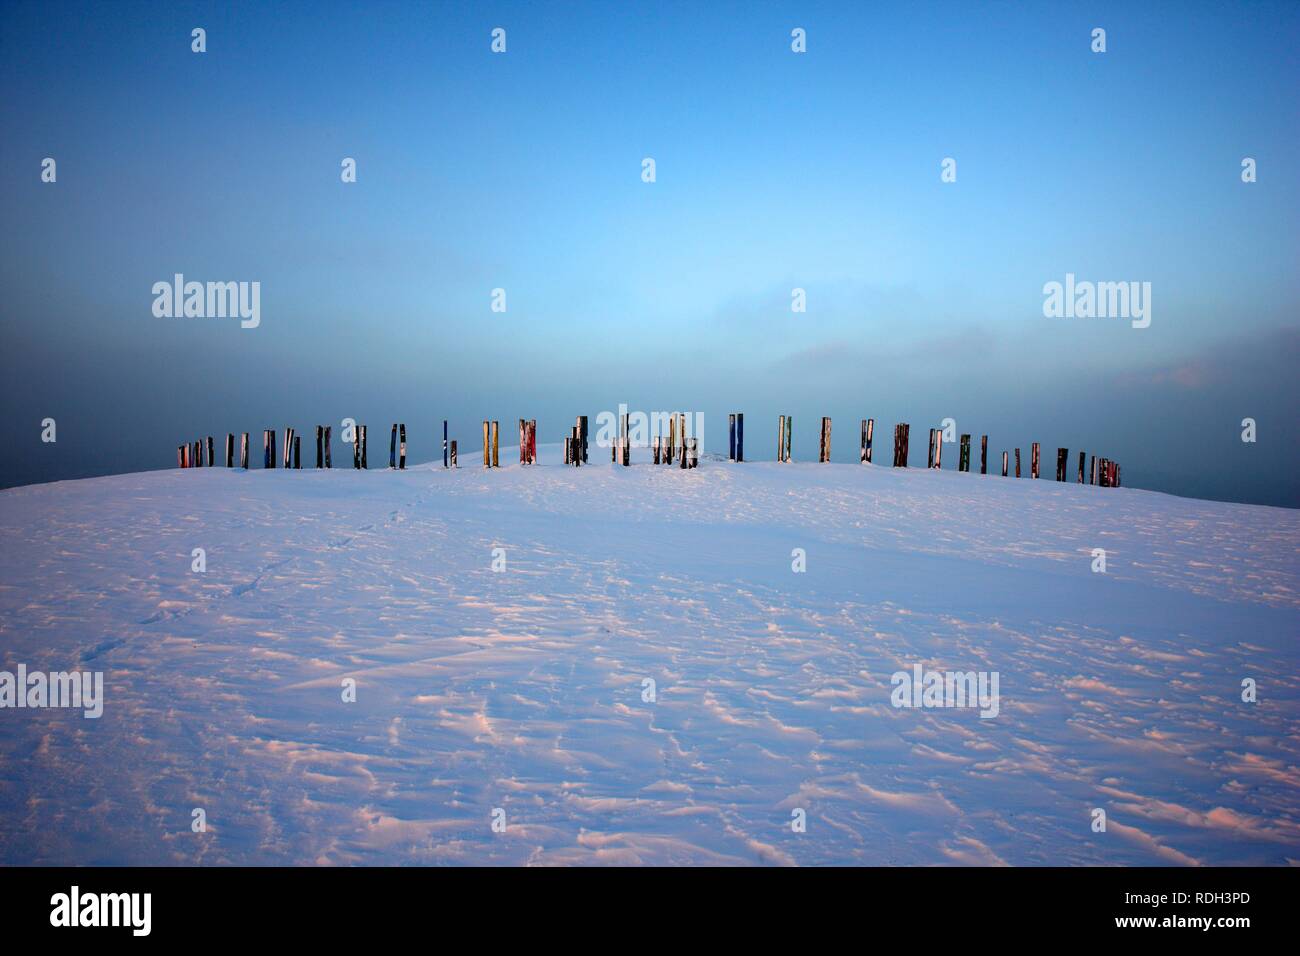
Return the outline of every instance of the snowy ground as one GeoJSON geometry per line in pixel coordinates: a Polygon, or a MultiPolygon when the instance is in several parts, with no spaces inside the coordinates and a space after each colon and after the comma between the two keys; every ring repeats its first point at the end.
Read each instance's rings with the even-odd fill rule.
{"type": "Polygon", "coordinates": [[[848,465],[702,462],[698,470],[600,465],[566,470],[548,445],[537,468],[417,467],[404,472],[176,470],[28,487],[0,492],[0,669],[104,671],[104,717],[57,710],[0,710],[0,863],[317,863],[1284,864],[1300,860],[1300,512],[1038,481],[848,465]],[[890,674],[914,665],[1000,673],[1000,714],[892,708],[890,674]],[[191,833],[192,808],[205,808],[208,832],[191,833]],[[1258,704],[1240,700],[1245,677],[1258,681],[1258,704]],[[1091,572],[1095,547],[1107,549],[1108,573],[1091,572]],[[206,549],[207,573],[190,571],[194,547],[206,549]],[[358,702],[341,700],[344,677],[358,681],[358,702]],[[793,548],[807,551],[807,573],[791,571],[793,548]],[[1093,833],[1091,810],[1107,811],[1107,832],[1093,833]],[[791,831],[793,809],[806,810],[807,832],[791,831]],[[642,701],[643,678],[657,682],[657,702],[642,701]],[[506,832],[492,831],[493,808],[505,810],[506,832]],[[505,549],[506,570],[491,570],[496,547],[505,549]]]}

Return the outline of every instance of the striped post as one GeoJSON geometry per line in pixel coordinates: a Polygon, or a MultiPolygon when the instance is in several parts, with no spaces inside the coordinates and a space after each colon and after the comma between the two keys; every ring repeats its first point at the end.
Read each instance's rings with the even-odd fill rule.
{"type": "Polygon", "coordinates": [[[398,427],[397,423],[393,423],[391,427],[390,438],[390,457],[389,470],[396,470],[397,466],[397,443],[398,427]]]}
{"type": "Polygon", "coordinates": [[[962,434],[960,441],[959,466],[959,472],[969,473],[970,469],[971,447],[971,435],[967,434],[962,434]]]}
{"type": "Polygon", "coordinates": [[[405,466],[406,452],[406,431],[404,423],[399,423],[399,463],[398,461],[399,470],[404,470],[405,466]]]}
{"type": "Polygon", "coordinates": [[[780,415],[778,425],[778,434],[777,461],[781,462],[785,461],[784,451],[785,443],[784,434],[785,436],[785,427],[786,415],[780,415]]]}
{"type": "Polygon", "coordinates": [[[449,458],[448,429],[448,420],[443,420],[443,440],[442,444],[443,452],[443,460],[444,468],[448,468],[450,463],[449,458]]]}
{"type": "Polygon", "coordinates": [[[294,435],[294,429],[290,427],[286,427],[283,449],[283,467],[287,469],[291,467],[292,453],[292,447],[294,435]]]}

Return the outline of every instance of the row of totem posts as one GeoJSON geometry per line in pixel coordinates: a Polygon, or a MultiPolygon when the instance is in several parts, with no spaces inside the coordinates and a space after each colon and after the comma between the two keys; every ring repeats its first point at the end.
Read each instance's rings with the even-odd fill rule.
{"type": "MultiPolygon", "coordinates": [[[[668,434],[653,437],[653,463],[692,468],[698,467],[698,437],[687,436],[686,415],[677,413],[669,417],[668,434]]],[[[1076,482],[1109,487],[1120,487],[1120,468],[1117,462],[1093,456],[1085,475],[1086,453],[1079,451],[1076,482]]],[[[579,415],[564,442],[564,464],[576,466],[587,464],[589,446],[588,417],[579,415]]],[[[177,465],[184,468],[216,465],[213,438],[177,446],[177,465]]],[[[518,419],[520,464],[537,464],[536,420],[518,419]]],[[[483,467],[499,467],[499,422],[483,421],[483,467]]],[[[744,413],[729,415],[729,461],[743,462],[744,413]]],[[[619,432],[612,446],[612,463],[630,466],[629,415],[623,414],[619,423],[619,432]]],[[[405,423],[392,424],[389,468],[405,469],[406,451],[405,423]]],[[[895,424],[893,467],[908,467],[910,424],[895,424]]],[[[777,462],[791,462],[792,416],[780,415],[778,421],[777,462]]],[[[301,469],[300,438],[293,428],[286,428],[281,467],[301,469]]],[[[316,468],[331,468],[331,426],[316,425],[316,468]]],[[[366,425],[353,426],[353,468],[368,469],[366,425]]],[[[861,420],[860,462],[872,463],[874,419],[861,420]]],[[[927,468],[941,469],[943,430],[930,428],[927,468]]],[[[277,468],[277,437],[274,428],[264,430],[264,468],[277,468]]],[[[822,417],[818,462],[831,461],[831,417],[822,417]]],[[[448,421],[443,421],[443,467],[457,467],[457,441],[448,439],[448,421]]],[[[958,472],[971,471],[971,434],[960,436],[958,472]]],[[[1057,448],[1056,481],[1065,483],[1069,466],[1069,449],[1057,448]]],[[[1031,445],[1030,478],[1040,478],[1040,444],[1035,442],[1031,445]]],[[[239,448],[239,468],[249,468],[249,433],[242,433],[239,448]]],[[[225,467],[235,467],[235,434],[226,435],[225,467]]],[[[979,474],[987,474],[988,436],[982,435],[979,474]]],[[[1014,477],[1021,478],[1021,449],[1014,449],[1014,477]]],[[[1009,476],[1009,454],[1002,451],[1002,477],[1009,476]]]]}

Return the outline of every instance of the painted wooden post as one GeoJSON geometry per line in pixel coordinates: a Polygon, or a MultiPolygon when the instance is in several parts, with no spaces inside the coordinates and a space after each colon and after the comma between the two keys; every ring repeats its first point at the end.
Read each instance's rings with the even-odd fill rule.
{"type": "Polygon", "coordinates": [[[733,413],[729,415],[729,462],[736,462],[736,415],[733,413]]]}
{"type": "Polygon", "coordinates": [[[589,428],[588,416],[579,416],[580,429],[579,440],[579,451],[582,464],[588,464],[588,458],[589,428]]]}
{"type": "Polygon", "coordinates": [[[576,424],[571,431],[571,456],[572,464],[576,467],[581,467],[583,464],[582,447],[582,427],[576,424]]]}
{"type": "Polygon", "coordinates": [[[898,423],[895,427],[894,467],[908,467],[910,435],[910,425],[906,423],[898,423]]]}
{"type": "Polygon", "coordinates": [[[1056,470],[1056,481],[1061,482],[1065,482],[1068,465],[1068,449],[1058,447],[1057,463],[1056,470]]]}
{"type": "Polygon", "coordinates": [[[536,444],[537,420],[530,420],[528,429],[529,441],[529,450],[530,464],[534,465],[537,464],[537,449],[536,444]]]}
{"type": "Polygon", "coordinates": [[[264,429],[264,468],[275,469],[275,432],[271,429],[264,429]]]}
{"type": "Polygon", "coordinates": [[[1097,458],[1094,454],[1090,459],[1089,480],[1089,484],[1095,486],[1098,481],[1098,473],[1097,458]]]}
{"type": "Polygon", "coordinates": [[[621,449],[622,465],[626,467],[630,465],[630,442],[629,415],[626,414],[622,416],[622,426],[621,449]]]}
{"type": "Polygon", "coordinates": [[[364,425],[360,425],[361,447],[361,468],[368,471],[368,426],[364,425]]]}
{"type": "Polygon", "coordinates": [[[777,462],[783,462],[785,459],[784,455],[785,441],[785,424],[786,416],[780,414],[778,424],[777,462]]]}
{"type": "Polygon", "coordinates": [[[1099,483],[1099,487],[1107,487],[1107,465],[1105,457],[1098,459],[1099,483]]]}
{"type": "Polygon", "coordinates": [[[492,459],[491,463],[493,468],[499,467],[499,424],[497,420],[492,420],[492,459]]]}
{"type": "Polygon", "coordinates": [[[743,447],[744,431],[744,418],[743,413],[736,413],[737,425],[736,462],[744,462],[744,451],[743,447]]]}
{"type": "Polygon", "coordinates": [[[987,472],[987,435],[983,435],[981,439],[981,461],[980,474],[984,476],[987,472]]]}
{"type": "Polygon", "coordinates": [[[1002,454],[1002,477],[1008,477],[1008,452],[1004,450],[1002,454]]]}
{"type": "Polygon", "coordinates": [[[698,436],[693,436],[690,440],[690,463],[689,467],[693,469],[698,467],[698,436]]]}
{"type": "Polygon", "coordinates": [[[406,452],[406,432],[404,423],[399,423],[399,470],[404,470],[405,466],[406,452]]]}
{"type": "Polygon", "coordinates": [[[490,420],[484,420],[482,424],[483,438],[483,464],[484,468],[490,468],[490,420]]]}
{"type": "Polygon", "coordinates": [[[453,469],[457,468],[457,444],[456,440],[451,440],[450,444],[449,467],[453,469]]]}
{"type": "Polygon", "coordinates": [[[291,467],[293,438],[295,433],[293,428],[286,426],[284,443],[282,451],[283,453],[283,467],[287,469],[291,467]]]}
{"type": "Polygon", "coordinates": [[[207,436],[206,441],[207,462],[209,467],[215,467],[215,453],[214,440],[213,436],[207,436]]]}
{"type": "Polygon", "coordinates": [[[1040,443],[1034,442],[1031,447],[1031,479],[1038,479],[1040,475],[1040,443]]]}
{"type": "Polygon", "coordinates": [[[293,460],[295,469],[301,469],[300,449],[301,436],[295,434],[294,439],[293,460]]]}
{"type": "Polygon", "coordinates": [[[935,443],[936,429],[932,427],[929,430],[929,441],[927,463],[927,468],[933,469],[935,465],[935,443]]]}
{"type": "Polygon", "coordinates": [[[249,444],[249,433],[241,433],[240,467],[245,470],[249,469],[249,459],[250,455],[249,444]]]}
{"type": "Polygon", "coordinates": [[[792,424],[793,420],[791,415],[785,415],[785,448],[784,461],[788,463],[792,461],[792,424]]]}
{"type": "Polygon", "coordinates": [[[326,425],[324,429],[324,461],[326,469],[331,469],[332,465],[331,458],[331,426],[326,425]]]}
{"type": "Polygon", "coordinates": [[[391,427],[390,436],[390,457],[389,470],[396,470],[397,466],[397,438],[398,428],[397,423],[393,423],[391,427]]]}
{"type": "Polygon", "coordinates": [[[443,458],[444,468],[448,468],[450,463],[449,458],[448,429],[448,420],[443,420],[443,458]]]}
{"type": "Polygon", "coordinates": [[[322,469],[324,462],[324,426],[316,425],[316,469],[322,469]]]}
{"type": "Polygon", "coordinates": [[[177,445],[177,468],[185,468],[185,462],[184,445],[177,445]]]}
{"type": "Polygon", "coordinates": [[[821,422],[821,431],[819,445],[819,463],[827,463],[830,461],[831,449],[831,418],[827,417],[822,417],[821,422]]]}
{"type": "Polygon", "coordinates": [[[1120,467],[1118,463],[1116,463],[1115,468],[1115,487],[1121,487],[1120,471],[1120,467]]]}
{"type": "Polygon", "coordinates": [[[971,434],[963,434],[960,439],[959,466],[959,472],[969,473],[970,469],[971,447],[971,434]]]}
{"type": "Polygon", "coordinates": [[[572,436],[566,436],[564,439],[564,464],[567,465],[571,463],[571,454],[572,436]]]}
{"type": "Polygon", "coordinates": [[[1021,476],[1021,461],[1020,448],[1015,448],[1015,477],[1019,479],[1021,476]]]}
{"type": "Polygon", "coordinates": [[[861,421],[861,436],[860,463],[871,463],[872,455],[872,435],[874,424],[874,420],[869,418],[861,421]]]}
{"type": "Polygon", "coordinates": [[[1080,451],[1078,459],[1077,479],[1077,483],[1083,484],[1085,479],[1085,471],[1086,455],[1084,451],[1080,451]]]}
{"type": "Polygon", "coordinates": [[[228,433],[226,438],[225,457],[225,467],[230,468],[234,467],[234,433],[228,433]]]}

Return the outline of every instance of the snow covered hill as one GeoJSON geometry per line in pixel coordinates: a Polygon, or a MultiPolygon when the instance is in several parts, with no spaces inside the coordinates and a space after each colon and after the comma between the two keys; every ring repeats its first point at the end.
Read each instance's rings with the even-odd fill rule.
{"type": "Polygon", "coordinates": [[[0,863],[313,863],[1284,864],[1300,860],[1300,512],[1181,499],[1143,491],[887,467],[702,461],[698,469],[610,466],[595,447],[589,467],[564,469],[557,446],[541,447],[542,465],[500,468],[420,466],[403,472],[174,470],[20,488],[0,493],[0,670],[104,672],[103,717],[56,709],[0,709],[0,863]],[[999,712],[893,707],[892,673],[923,668],[999,674],[999,712]],[[1257,703],[1242,701],[1245,678],[1257,682],[1257,703]],[[1094,573],[1094,548],[1106,549],[1106,573],[1094,573]],[[192,571],[194,548],[205,550],[206,572],[192,571]],[[195,808],[205,811],[207,832],[192,832],[195,808]],[[1094,809],[1106,811],[1106,832],[1093,832],[1094,809]],[[356,680],[356,702],[344,702],[344,679],[356,680]]]}

